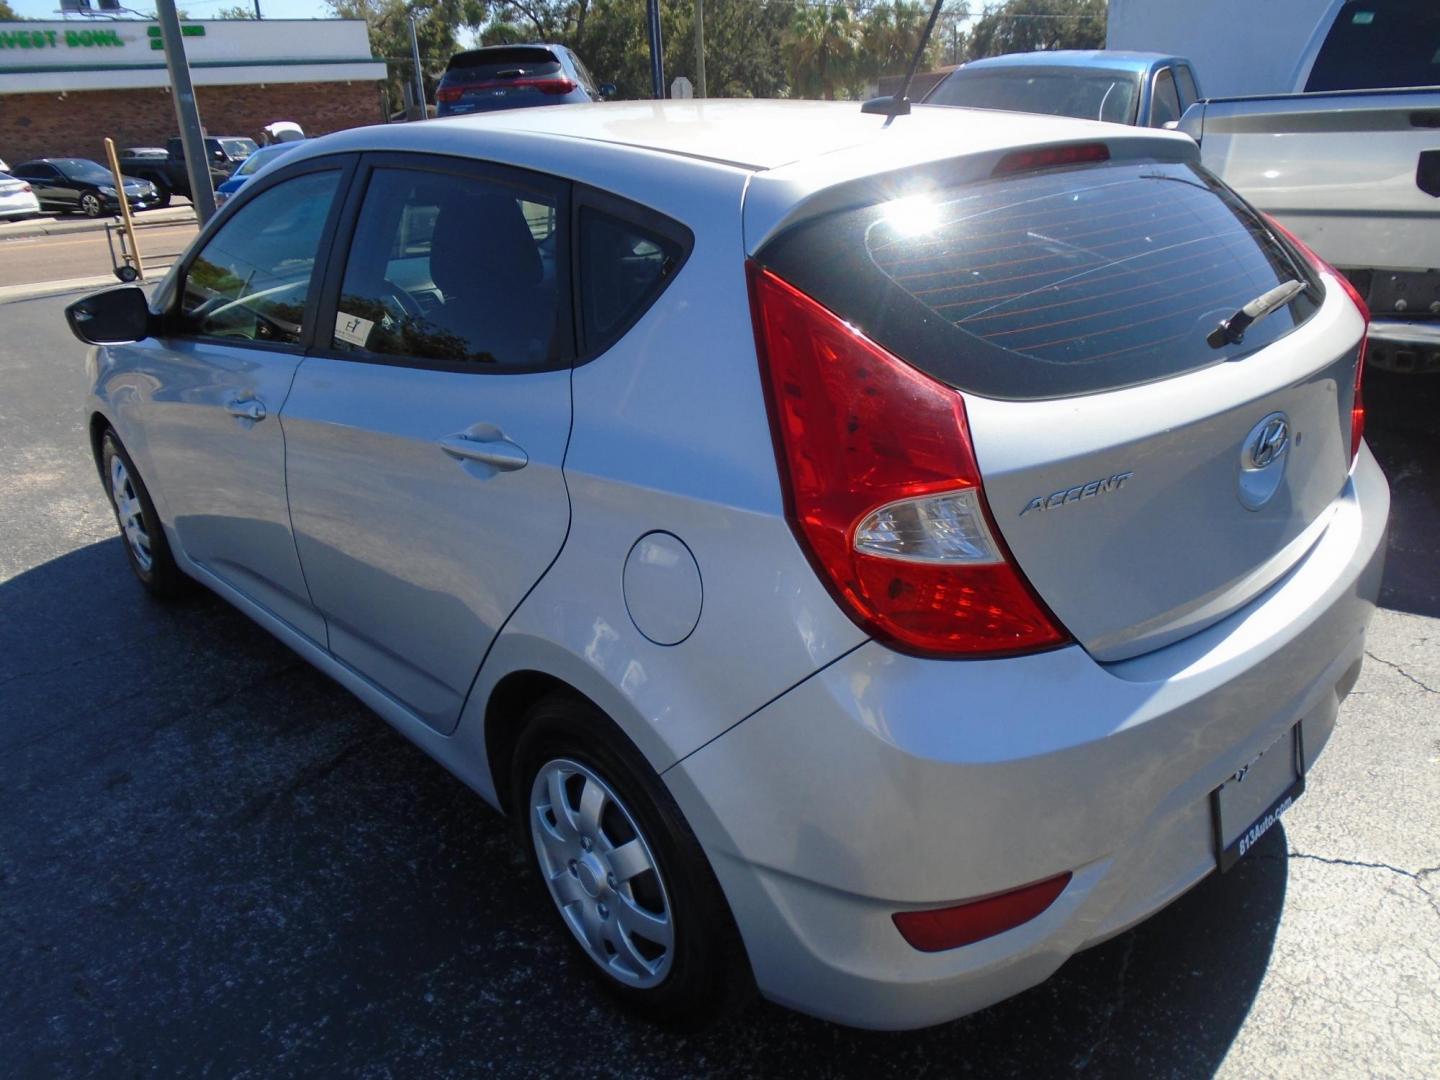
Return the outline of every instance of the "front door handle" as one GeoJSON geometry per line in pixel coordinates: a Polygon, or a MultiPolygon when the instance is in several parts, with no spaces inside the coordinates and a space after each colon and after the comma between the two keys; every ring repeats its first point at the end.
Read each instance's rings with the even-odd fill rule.
{"type": "Polygon", "coordinates": [[[224,408],[232,416],[257,422],[265,419],[267,413],[263,402],[254,398],[231,400],[224,408]]]}
{"type": "Polygon", "coordinates": [[[515,471],[528,464],[528,456],[523,449],[500,436],[483,440],[461,434],[444,437],[438,442],[442,449],[453,458],[485,464],[499,471],[515,471]]]}

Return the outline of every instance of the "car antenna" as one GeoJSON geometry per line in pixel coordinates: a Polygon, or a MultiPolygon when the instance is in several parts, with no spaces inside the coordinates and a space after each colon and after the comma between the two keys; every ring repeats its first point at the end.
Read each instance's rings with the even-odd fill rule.
{"type": "Polygon", "coordinates": [[[907,73],[898,91],[892,96],[880,96],[865,101],[862,105],[862,113],[884,115],[890,118],[886,125],[898,115],[908,115],[911,111],[910,101],[906,95],[930,39],[944,0],[935,0],[927,24],[910,63],[907,73]]]}

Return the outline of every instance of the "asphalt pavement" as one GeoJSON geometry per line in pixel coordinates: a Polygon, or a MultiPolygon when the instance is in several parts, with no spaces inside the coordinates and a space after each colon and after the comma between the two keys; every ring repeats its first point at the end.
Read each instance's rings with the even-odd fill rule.
{"type": "Polygon", "coordinates": [[[866,1034],[801,1017],[762,1002],[707,1032],[680,1035],[635,1022],[598,995],[499,817],[347,694],[224,604],[205,593],[173,609],[150,603],[131,579],[81,431],[82,350],[63,329],[60,297],[0,305],[0,778],[0,1073],[17,1077],[154,1075],[427,1077],[498,1076],[1235,1076],[1440,1076],[1440,444],[1440,379],[1372,374],[1370,438],[1396,493],[1390,562],[1365,669],[1304,797],[1234,871],[1208,880],[1139,928],[1074,958],[1046,984],[977,1015],[920,1033],[866,1034]]]}

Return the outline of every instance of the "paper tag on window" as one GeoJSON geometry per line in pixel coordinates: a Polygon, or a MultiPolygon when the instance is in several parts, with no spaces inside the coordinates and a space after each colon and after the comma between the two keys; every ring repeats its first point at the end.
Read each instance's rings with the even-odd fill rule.
{"type": "Polygon", "coordinates": [[[372,321],[337,311],[335,334],[335,338],[340,341],[362,347],[366,345],[370,334],[374,326],[372,321]]]}

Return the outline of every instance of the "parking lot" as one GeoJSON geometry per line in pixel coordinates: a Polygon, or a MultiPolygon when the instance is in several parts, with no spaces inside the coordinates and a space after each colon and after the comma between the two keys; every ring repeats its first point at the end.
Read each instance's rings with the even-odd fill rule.
{"type": "Polygon", "coordinates": [[[759,1002],[711,1031],[679,1035],[633,1022],[600,997],[526,870],[505,822],[361,705],[223,603],[204,595],[171,609],[150,604],[130,577],[80,429],[81,350],[62,325],[63,296],[0,305],[0,757],[0,1041],[6,1075],[457,1076],[477,1075],[794,1076],[1058,1075],[1133,1076],[1440,1075],[1440,511],[1440,380],[1371,374],[1369,438],[1395,489],[1390,558],[1365,670],[1305,796],[1235,871],[1212,878],[1138,929],[1072,959],[1052,980],[1017,998],[959,1022],[922,1032],[884,1035],[842,1029],[759,1002]]]}

